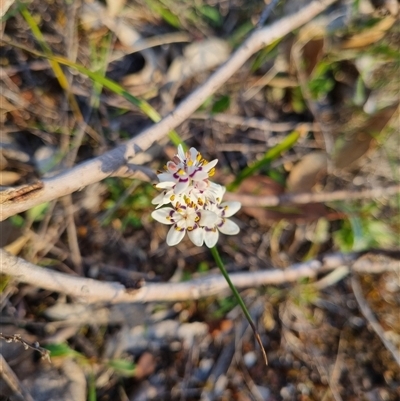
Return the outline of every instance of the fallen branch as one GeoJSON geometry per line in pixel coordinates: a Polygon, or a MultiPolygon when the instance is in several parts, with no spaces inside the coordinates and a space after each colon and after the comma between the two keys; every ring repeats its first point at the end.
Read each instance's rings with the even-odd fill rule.
{"type": "Polygon", "coordinates": [[[249,118],[233,115],[220,113],[218,114],[212,114],[197,112],[190,117],[193,120],[208,120],[229,125],[230,126],[238,126],[246,128],[253,128],[268,132],[272,131],[279,132],[287,132],[292,130],[301,128],[306,131],[314,131],[319,129],[318,124],[301,122],[297,123],[287,122],[272,122],[266,119],[256,118],[253,117],[249,118]]]}
{"type": "MultiPolygon", "coordinates": [[[[123,303],[194,300],[206,297],[219,295],[230,289],[222,275],[212,275],[180,283],[145,283],[140,289],[129,289],[117,282],[103,282],[92,279],[69,275],[40,267],[12,255],[0,248],[0,272],[10,276],[20,283],[25,283],[48,290],[65,294],[74,297],[78,301],[92,303],[96,302],[123,303]]],[[[291,282],[295,282],[304,277],[315,277],[321,273],[333,270],[339,267],[352,265],[350,271],[356,271],[364,273],[378,273],[389,270],[399,271],[399,261],[388,257],[379,260],[360,258],[360,253],[351,253],[349,254],[333,254],[325,256],[322,260],[314,260],[294,265],[283,270],[274,269],[254,272],[236,273],[230,275],[231,280],[237,289],[255,288],[265,285],[277,285],[291,282]]]]}
{"type": "Polygon", "coordinates": [[[224,195],[225,199],[232,201],[240,201],[243,207],[270,207],[288,204],[300,204],[321,203],[354,199],[366,199],[377,198],[395,195],[400,192],[400,185],[394,185],[384,188],[376,188],[359,191],[350,191],[344,190],[325,193],[300,193],[265,196],[244,195],[235,193],[227,193],[224,195]]]}
{"type": "Polygon", "coordinates": [[[47,201],[53,200],[76,191],[110,176],[139,152],[146,150],[156,141],[161,139],[169,132],[183,122],[212,94],[220,87],[256,52],[307,23],[337,0],[315,0],[301,8],[298,12],[283,19],[267,27],[254,31],[249,37],[231,56],[226,63],[218,69],[199,87],[169,114],[158,123],[147,129],[128,142],[100,156],[50,178],[43,179],[43,188],[20,200],[6,201],[0,206],[0,221],[47,201]]]}

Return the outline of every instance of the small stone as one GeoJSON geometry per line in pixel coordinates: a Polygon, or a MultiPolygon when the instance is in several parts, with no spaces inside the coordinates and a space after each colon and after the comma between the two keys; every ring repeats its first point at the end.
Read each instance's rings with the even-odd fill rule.
{"type": "Polygon", "coordinates": [[[252,367],[256,364],[257,360],[257,356],[255,352],[253,351],[249,351],[251,352],[247,352],[243,357],[244,362],[247,368],[251,368],[252,367]]]}
{"type": "Polygon", "coordinates": [[[284,401],[285,400],[291,400],[295,394],[295,387],[291,384],[289,384],[281,389],[280,394],[284,401]]]}

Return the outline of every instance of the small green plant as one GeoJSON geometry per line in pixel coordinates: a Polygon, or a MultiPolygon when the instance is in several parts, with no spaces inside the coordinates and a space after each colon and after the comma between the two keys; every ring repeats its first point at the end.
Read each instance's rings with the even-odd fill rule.
{"type": "Polygon", "coordinates": [[[198,13],[206,20],[204,21],[208,22],[211,26],[215,27],[219,27],[222,26],[223,20],[223,19],[220,13],[216,7],[212,7],[207,5],[202,5],[197,8],[198,13]]]}
{"type": "Polygon", "coordinates": [[[136,373],[136,365],[128,359],[122,359],[118,358],[109,360],[95,360],[92,358],[88,358],[83,354],[73,349],[66,343],[54,343],[52,344],[47,344],[44,348],[50,352],[50,359],[57,358],[72,358],[88,372],[88,400],[92,401],[96,401],[97,398],[96,393],[96,383],[95,376],[93,372],[93,365],[95,364],[103,366],[113,370],[113,373],[121,377],[134,377],[136,373]]]}
{"type": "Polygon", "coordinates": [[[221,113],[229,109],[231,101],[231,100],[230,96],[226,95],[222,95],[224,96],[219,97],[214,103],[212,107],[211,112],[213,114],[221,113]]]}
{"type": "Polygon", "coordinates": [[[337,69],[336,64],[332,63],[328,60],[322,60],[314,69],[313,74],[308,84],[309,89],[312,97],[315,100],[321,99],[332,90],[335,84],[335,81],[333,77],[334,73],[337,69]]]}
{"type": "Polygon", "coordinates": [[[230,297],[222,298],[217,300],[217,306],[215,311],[213,312],[212,317],[215,319],[221,319],[237,305],[237,302],[234,296],[228,296],[230,297]]]}
{"type": "Polygon", "coordinates": [[[174,13],[166,2],[164,2],[156,0],[145,0],[147,4],[152,11],[157,14],[167,23],[173,27],[177,29],[181,29],[182,27],[179,17],[174,13]]]}
{"type": "Polygon", "coordinates": [[[333,239],[335,244],[340,250],[345,252],[362,250],[376,247],[381,248],[387,248],[396,245],[396,236],[389,222],[383,217],[379,207],[375,202],[371,202],[359,208],[346,206],[342,206],[347,213],[348,217],[343,221],[340,229],[333,233],[333,239]]]}

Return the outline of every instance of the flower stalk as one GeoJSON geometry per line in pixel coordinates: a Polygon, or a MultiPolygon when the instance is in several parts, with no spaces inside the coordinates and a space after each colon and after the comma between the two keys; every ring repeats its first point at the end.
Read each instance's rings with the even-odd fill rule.
{"type": "Polygon", "coordinates": [[[217,265],[228,284],[239,305],[241,308],[252,329],[256,339],[261,349],[264,361],[267,366],[268,364],[268,359],[259,334],[256,327],[246,306],[244,302],[236,288],[230,279],[229,275],[219,254],[218,250],[216,246],[210,248],[213,257],[217,265]]]}

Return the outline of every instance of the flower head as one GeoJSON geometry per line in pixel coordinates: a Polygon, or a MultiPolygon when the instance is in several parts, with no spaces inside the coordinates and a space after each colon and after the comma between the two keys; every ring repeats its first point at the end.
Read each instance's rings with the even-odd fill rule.
{"type": "Polygon", "coordinates": [[[186,154],[180,144],[177,155],[165,167],[165,172],[157,174],[160,182],[156,187],[162,189],[161,193],[153,199],[152,203],[156,205],[156,210],[152,212],[152,218],[164,224],[172,225],[167,236],[167,244],[171,246],[178,244],[187,233],[190,239],[195,245],[200,246],[204,243],[209,247],[213,247],[218,242],[219,232],[229,235],[237,234],[240,230],[237,224],[228,218],[241,208],[240,202],[227,202],[221,203],[226,188],[208,180],[214,173],[214,167],[217,163],[217,159],[208,163],[195,148],[191,148],[186,154]],[[170,203],[171,207],[161,207],[170,203]]]}
{"type": "Polygon", "coordinates": [[[178,145],[178,153],[173,160],[168,162],[164,168],[165,172],[158,174],[158,176],[160,183],[156,185],[157,188],[170,190],[173,189],[173,194],[180,194],[184,192],[192,186],[197,185],[201,187],[207,186],[207,179],[214,174],[214,168],[218,161],[217,159],[216,159],[208,163],[194,147],[190,148],[189,152],[185,153],[181,145],[178,145]]]}

